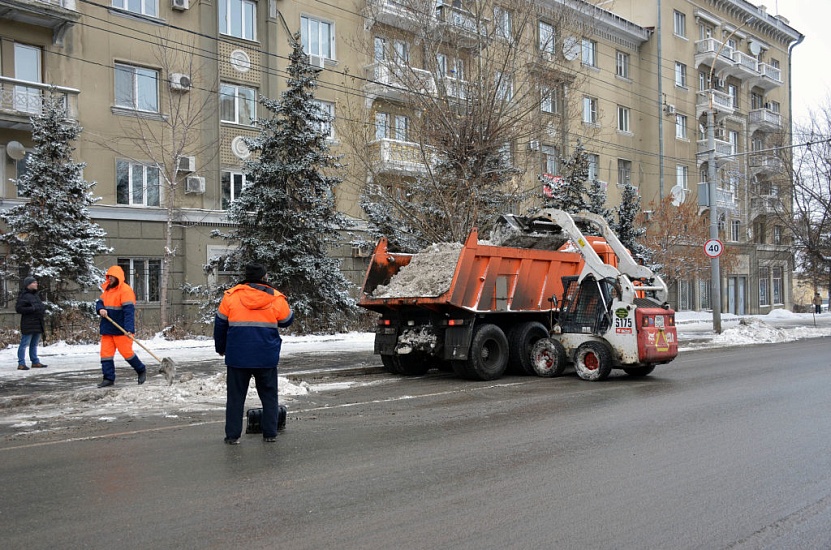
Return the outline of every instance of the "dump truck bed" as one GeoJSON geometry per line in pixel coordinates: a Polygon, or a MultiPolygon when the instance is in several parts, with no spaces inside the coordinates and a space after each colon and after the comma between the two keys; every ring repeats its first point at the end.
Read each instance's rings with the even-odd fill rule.
{"type": "MultiPolygon", "coordinates": [[[[527,311],[550,311],[553,306],[551,296],[562,297],[562,276],[579,275],[584,263],[579,252],[508,247],[479,243],[475,228],[463,244],[416,254],[389,253],[387,239],[382,239],[377,245],[368,267],[359,306],[382,313],[414,306],[443,311],[458,308],[476,312],[527,311]],[[407,284],[396,284],[398,279],[407,279],[407,284]]],[[[605,257],[605,242],[600,240],[595,245],[605,257]]]]}

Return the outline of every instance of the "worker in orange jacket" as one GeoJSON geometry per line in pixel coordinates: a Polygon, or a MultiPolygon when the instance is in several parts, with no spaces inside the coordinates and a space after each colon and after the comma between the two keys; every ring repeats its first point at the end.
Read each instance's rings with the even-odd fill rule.
{"type": "Polygon", "coordinates": [[[102,294],[96,303],[96,310],[101,317],[99,330],[101,337],[100,353],[103,376],[103,380],[99,383],[98,387],[107,387],[113,385],[116,377],[114,359],[116,350],[136,371],[138,384],[143,384],[146,379],[146,367],[133,351],[132,347],[135,330],[135,308],[136,298],[133,289],[126,283],[123,269],[116,264],[107,270],[105,282],[101,285],[102,294]],[[126,335],[110,320],[114,321],[131,335],[126,335]]]}
{"type": "Polygon", "coordinates": [[[251,377],[254,377],[257,391],[262,404],[262,431],[264,442],[276,441],[277,430],[284,426],[286,410],[278,404],[278,381],[277,368],[282,342],[278,328],[289,326],[293,321],[293,314],[284,295],[267,283],[265,267],[257,262],[246,265],[244,281],[225,292],[215,317],[214,333],[215,347],[218,354],[225,357],[227,376],[227,392],[225,434],[225,442],[233,445],[238,444],[242,431],[242,422],[244,403],[251,377]]]}

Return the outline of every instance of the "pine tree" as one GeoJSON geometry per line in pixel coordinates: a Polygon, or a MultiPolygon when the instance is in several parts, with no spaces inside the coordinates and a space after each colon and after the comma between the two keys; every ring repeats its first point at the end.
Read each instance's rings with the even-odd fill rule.
{"type": "Polygon", "coordinates": [[[336,209],[334,191],[341,179],[323,174],[325,170],[337,170],[340,166],[337,158],[329,154],[326,129],[332,120],[314,101],[317,70],[310,66],[300,44],[299,36],[295,36],[293,51],[290,58],[288,87],[279,101],[263,97],[259,101],[270,113],[270,118],[259,120],[260,134],[246,141],[255,158],[246,162],[244,168],[247,184],[238,199],[231,203],[226,216],[236,227],[222,237],[240,246],[224,260],[226,269],[241,271],[246,263],[256,261],[265,266],[275,287],[286,294],[295,314],[295,331],[342,331],[355,314],[354,301],[349,295],[350,284],[341,271],[339,261],[326,253],[339,242],[339,232],[349,226],[346,218],[336,209]]]}
{"type": "Polygon", "coordinates": [[[648,265],[651,261],[652,253],[639,241],[646,234],[646,228],[637,224],[641,209],[641,199],[636,188],[628,181],[624,186],[621,198],[621,202],[617,209],[618,222],[612,225],[620,241],[630,252],[633,256],[642,258],[648,265]]]}
{"type": "Polygon", "coordinates": [[[32,118],[32,138],[35,144],[33,153],[28,157],[26,173],[16,180],[18,194],[27,199],[26,203],[14,207],[0,217],[8,225],[8,231],[0,236],[0,241],[8,245],[10,265],[26,269],[35,276],[42,278],[41,288],[48,291],[48,297],[60,310],[67,306],[73,284],[83,288],[91,288],[103,279],[103,273],[94,265],[94,256],[111,252],[104,242],[106,232],[90,219],[89,207],[97,201],[89,191],[96,184],[85,181],[81,176],[86,163],[74,163],[71,156],[74,149],[70,144],[78,138],[82,130],[74,121],[68,121],[62,98],[46,96],[42,114],[32,118]]]}
{"type": "Polygon", "coordinates": [[[589,173],[588,157],[582,144],[579,140],[571,157],[562,160],[562,180],[558,183],[552,183],[547,175],[540,176],[539,180],[543,183],[549,185],[550,195],[544,199],[544,207],[560,209],[572,214],[585,210],[591,210],[587,186],[589,173]]]}

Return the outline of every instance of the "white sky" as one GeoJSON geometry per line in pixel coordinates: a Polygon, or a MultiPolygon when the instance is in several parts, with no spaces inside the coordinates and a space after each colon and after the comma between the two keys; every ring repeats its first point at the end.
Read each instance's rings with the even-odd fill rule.
{"type": "MultiPolygon", "coordinates": [[[[828,69],[831,52],[831,0],[752,0],[755,4],[767,6],[768,14],[780,14],[789,20],[790,26],[806,36],[803,42],[793,49],[792,64],[793,114],[795,121],[804,123],[808,118],[810,111],[815,111],[828,101],[831,91],[831,73],[828,69]]],[[[788,61],[782,60],[783,65],[788,61]]]]}

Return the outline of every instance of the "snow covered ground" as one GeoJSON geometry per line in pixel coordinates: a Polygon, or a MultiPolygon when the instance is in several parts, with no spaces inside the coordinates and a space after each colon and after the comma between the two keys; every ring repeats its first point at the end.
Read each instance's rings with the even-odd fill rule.
{"type": "MultiPolygon", "coordinates": [[[[0,351],[0,381],[3,385],[42,381],[33,392],[39,395],[0,395],[0,423],[13,425],[19,429],[31,428],[52,418],[74,416],[97,417],[104,422],[123,415],[158,414],[175,416],[175,411],[195,411],[222,410],[225,399],[225,375],[222,360],[216,355],[211,339],[168,341],[159,336],[142,342],[157,355],[193,365],[202,362],[217,366],[215,374],[194,375],[180,368],[173,385],[168,385],[158,373],[158,363],[138,346],[133,347],[148,366],[149,378],[143,386],[135,385],[135,375],[119,356],[116,360],[118,378],[115,387],[101,390],[93,385],[101,378],[97,345],[69,345],[58,343],[40,348],[39,355],[48,368],[17,371],[16,345],[0,351]],[[62,377],[73,377],[89,375],[90,384],[67,391],[67,384],[61,383],[62,377]]],[[[831,336],[831,314],[796,314],[783,310],[777,310],[768,315],[738,317],[728,314],[722,315],[722,334],[716,335],[712,329],[712,313],[681,312],[676,315],[681,353],[695,349],[793,341],[798,339],[831,336]]],[[[349,351],[369,351],[373,349],[374,333],[348,333],[336,335],[284,337],[282,356],[328,354],[349,351]]],[[[303,394],[344,388],[363,383],[355,380],[335,383],[295,382],[280,376],[280,394],[286,403],[303,394]]],[[[253,386],[249,392],[247,407],[259,406],[253,386]]]]}

